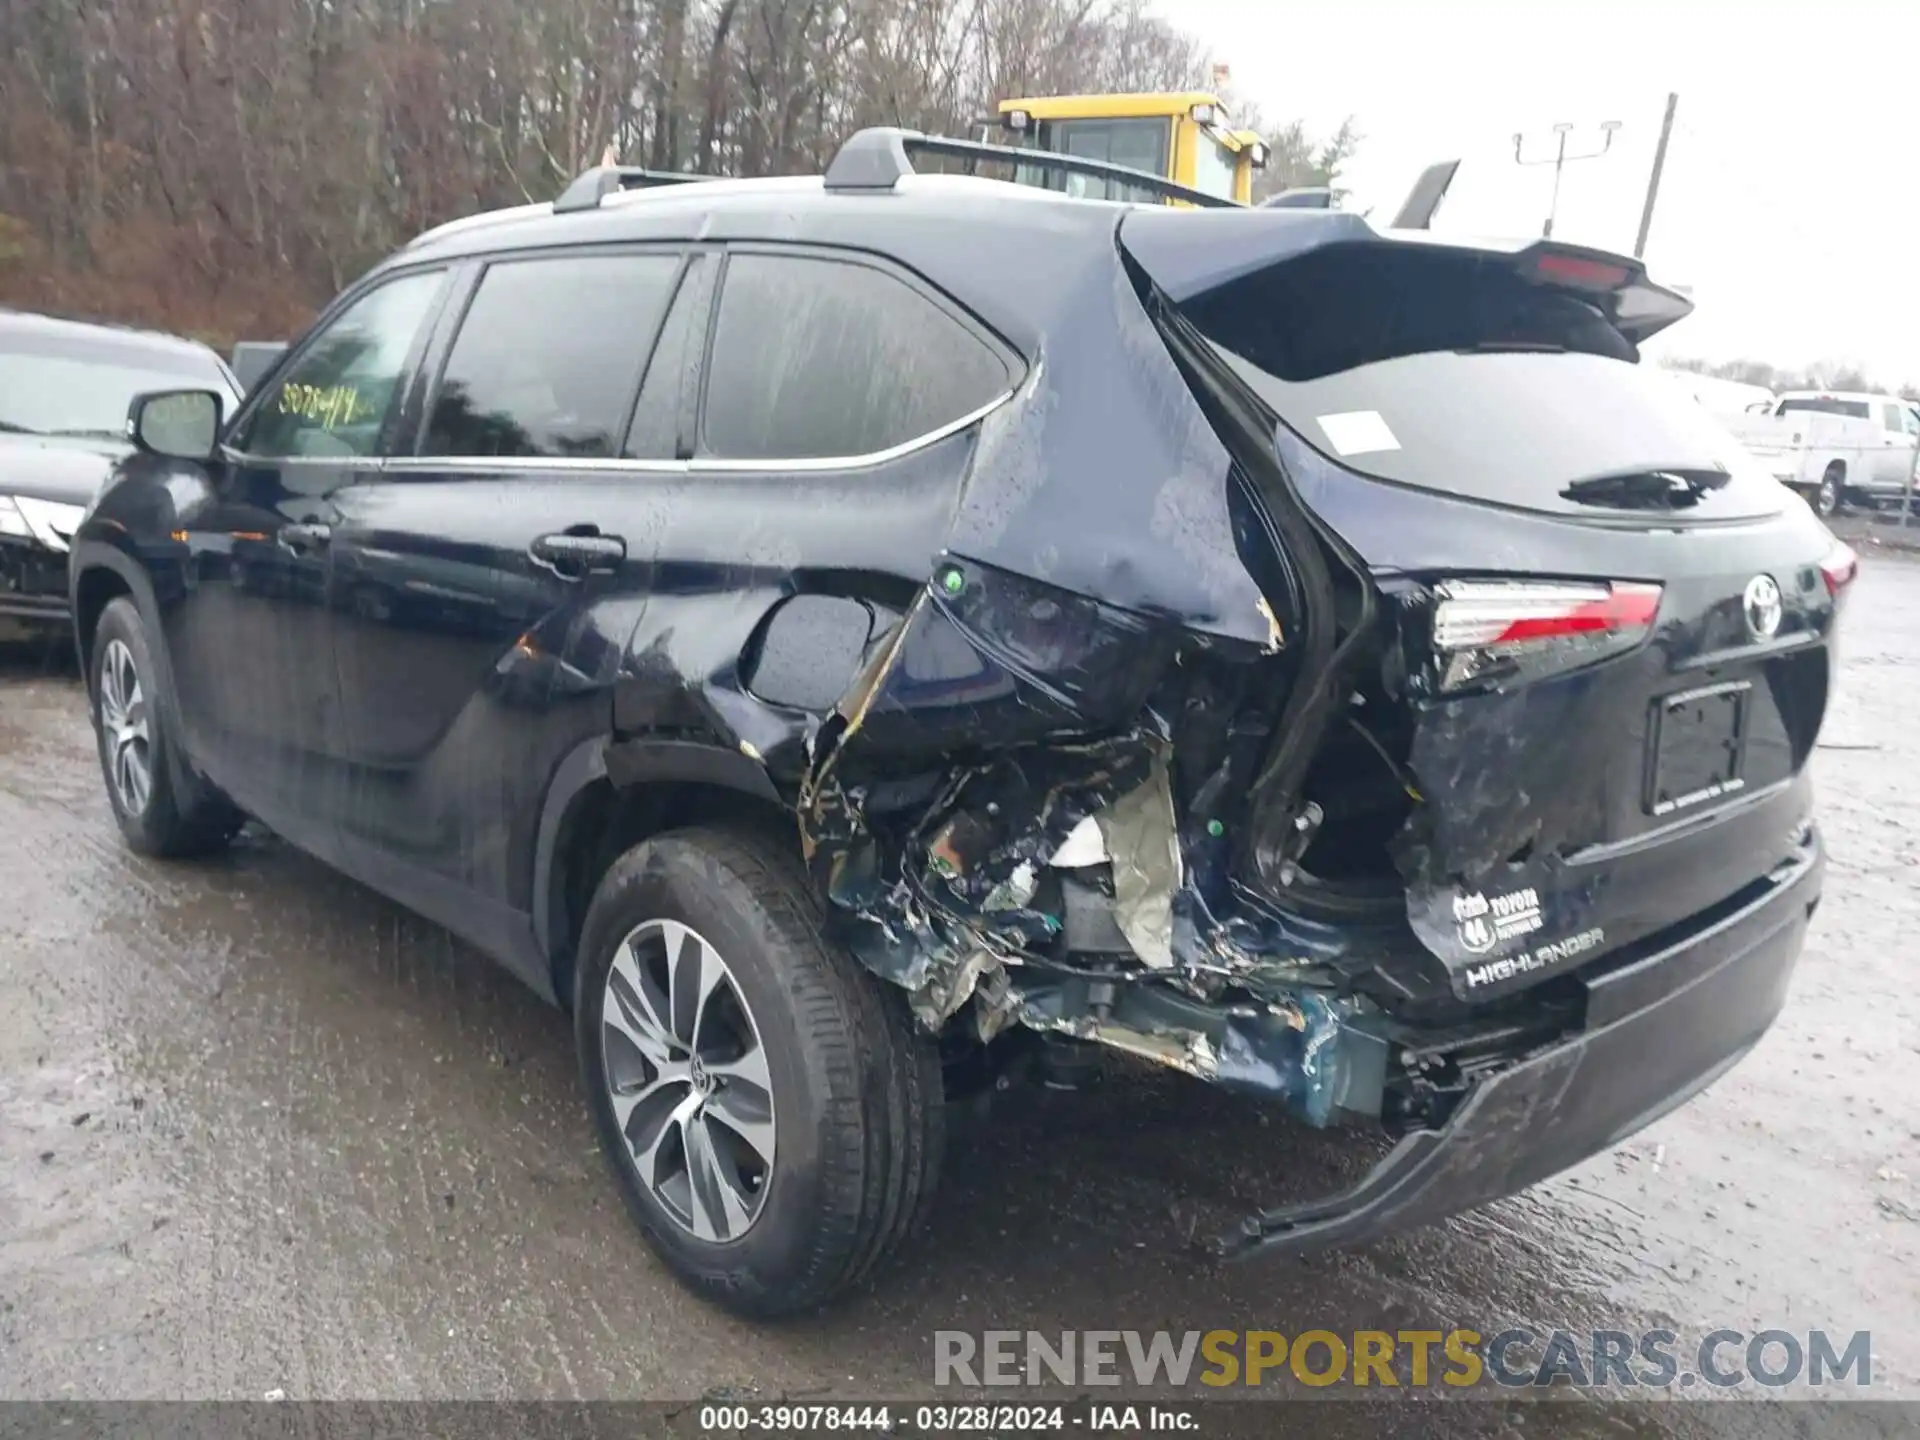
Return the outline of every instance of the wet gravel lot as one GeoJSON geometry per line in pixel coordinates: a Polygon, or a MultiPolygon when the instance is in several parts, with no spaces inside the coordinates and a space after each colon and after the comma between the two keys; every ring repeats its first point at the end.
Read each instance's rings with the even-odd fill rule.
{"type": "MultiPolygon", "coordinates": [[[[1833,863],[1786,1016],[1734,1074],[1630,1143],[1514,1201],[1359,1253],[1218,1268],[1189,1252],[1189,1236],[1251,1205],[1340,1185],[1367,1157],[1198,1085],[1155,1079],[1024,1097],[951,1166],[933,1229],[876,1288],[826,1317],[758,1330],[683,1295],[629,1229],[577,1098],[568,1024],[444,933],[251,830],[226,860],[162,865],[124,853],[106,812],[79,684],[35,655],[0,663],[0,1398],[381,1397],[924,1397],[937,1329],[1380,1329],[1530,1326],[1872,1332],[1876,1393],[1920,1400],[1920,561],[1873,555],[1846,617],[1844,674],[1816,763],[1833,863]]],[[[1741,1433],[1796,1432],[1792,1410],[1746,1407],[1741,1433]]],[[[1685,1432],[1703,1408],[1670,1406],[1655,1428],[1685,1432]]],[[[1346,1407],[1328,1405],[1317,1429],[1344,1431],[1346,1407]]],[[[1565,1414],[1545,1433],[1588,1429],[1565,1414]]]]}

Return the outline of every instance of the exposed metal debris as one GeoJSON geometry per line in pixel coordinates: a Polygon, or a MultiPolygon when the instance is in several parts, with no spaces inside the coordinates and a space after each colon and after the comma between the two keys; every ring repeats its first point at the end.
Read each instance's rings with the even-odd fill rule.
{"type": "Polygon", "coordinates": [[[1176,817],[1165,758],[1156,754],[1147,781],[1123,795],[1096,816],[1112,866],[1115,920],[1136,954],[1150,967],[1163,970],[1173,967],[1174,899],[1184,882],[1176,817]]]}
{"type": "MultiPolygon", "coordinates": [[[[1012,1026],[1092,1042],[1209,1080],[1280,1098],[1317,1125],[1352,1107],[1378,1106],[1386,1047],[1360,1026],[1367,1004],[1322,990],[1351,933],[1343,927],[1316,928],[1256,906],[1219,863],[1223,827],[1204,798],[1182,815],[1182,768],[1216,772],[1211,790],[1232,792],[1232,736],[1195,739],[1187,757],[1166,714],[1210,705],[1200,671],[1171,667],[1172,691],[1140,708],[1131,727],[1095,737],[1073,734],[1071,707],[1037,735],[1001,741],[984,717],[1010,693],[1065,703],[1071,689],[991,653],[969,629],[970,605],[1003,618],[1009,603],[1043,611],[1047,602],[996,596],[977,566],[942,564],[920,599],[881,637],[848,693],[817,732],[798,807],[805,850],[843,938],[867,967],[906,989],[916,1017],[937,1032],[963,1018],[974,1037],[989,1042],[1012,1026]],[[929,757],[929,735],[954,737],[929,757]]],[[[1250,645],[1236,665],[1272,664],[1250,645]]],[[[1072,657],[1056,651],[1041,658],[1070,673],[1072,657]]]]}
{"type": "Polygon", "coordinates": [[[1285,635],[1282,625],[1274,613],[1271,605],[1263,595],[1257,603],[1257,608],[1269,626],[1269,636],[1266,649],[1269,654],[1279,653],[1285,646],[1285,635]]]}

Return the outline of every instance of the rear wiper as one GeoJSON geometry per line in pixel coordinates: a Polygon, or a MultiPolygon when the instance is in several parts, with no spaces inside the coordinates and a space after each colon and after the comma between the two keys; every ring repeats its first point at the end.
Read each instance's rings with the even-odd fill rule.
{"type": "Polygon", "coordinates": [[[1487,340],[1457,349],[1454,353],[1461,354],[1537,353],[1548,354],[1567,354],[1567,347],[1558,343],[1517,340],[1487,340]]]}
{"type": "Polygon", "coordinates": [[[1705,494],[1726,484],[1730,476],[1718,471],[1637,471],[1597,477],[1573,482],[1560,492],[1563,498],[1579,503],[1601,504],[1626,509],[1682,509],[1698,504],[1705,494]]]}

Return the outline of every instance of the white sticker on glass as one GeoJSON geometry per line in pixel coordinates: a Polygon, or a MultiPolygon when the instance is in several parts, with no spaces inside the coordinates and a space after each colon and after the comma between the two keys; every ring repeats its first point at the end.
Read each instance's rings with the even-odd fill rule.
{"type": "Polygon", "coordinates": [[[1317,416],[1317,423],[1336,452],[1343,457],[1366,453],[1399,450],[1402,446],[1378,411],[1356,411],[1317,416]]]}

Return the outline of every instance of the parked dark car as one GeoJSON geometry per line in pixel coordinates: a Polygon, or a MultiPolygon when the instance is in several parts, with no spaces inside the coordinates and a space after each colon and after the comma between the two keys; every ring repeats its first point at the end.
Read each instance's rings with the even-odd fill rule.
{"type": "Polygon", "coordinates": [[[0,643],[70,634],[67,577],[68,539],[117,458],[130,449],[126,428],[130,403],[139,392],[188,386],[207,388],[236,403],[240,393],[218,358],[203,346],[166,335],[0,310],[0,643]]]}
{"type": "Polygon", "coordinates": [[[863,132],[820,178],[652,186],[649,175],[594,171],[557,202],[463,221],[418,239],[342,295],[230,419],[218,397],[169,396],[75,538],[71,584],[111,807],[135,850],[177,856],[219,845],[248,817],[460,934],[574,1016],[584,1089],[613,1171],[639,1228],[693,1288],[749,1315],[811,1307],[858,1281],[910,1231],[935,1187],[947,1104],[1014,1075],[1073,1076],[1110,1048],[1275,1102],[1310,1125],[1357,1124],[1399,1139],[1353,1190],[1248,1217],[1227,1252],[1360,1242],[1509,1194],[1619,1140],[1716,1079],[1780,1010],[1823,875],[1807,765],[1822,720],[1852,553],[1638,357],[1636,345],[1689,310],[1631,260],[1552,243],[1462,244],[1325,210],[1198,210],[1086,201],[970,176],[913,174],[920,137],[863,132]]]}

